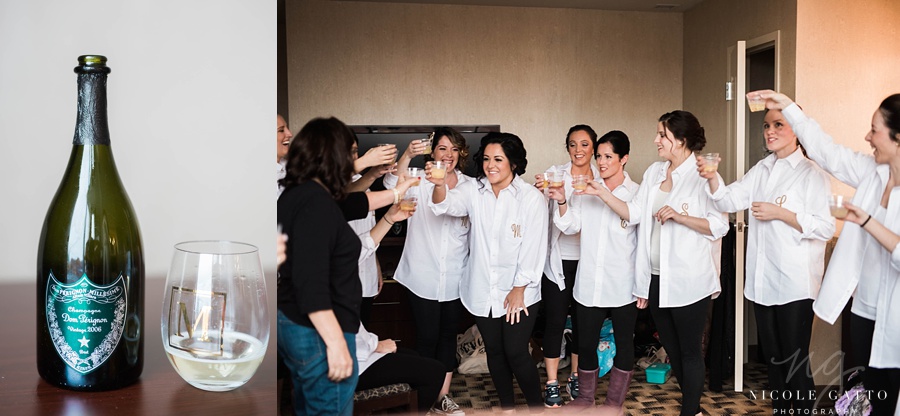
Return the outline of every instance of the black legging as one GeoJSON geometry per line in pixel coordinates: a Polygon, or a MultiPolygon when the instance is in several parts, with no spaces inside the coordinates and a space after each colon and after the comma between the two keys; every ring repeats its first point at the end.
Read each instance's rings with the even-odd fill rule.
{"type": "Polygon", "coordinates": [[[537,313],[531,312],[535,309],[529,309],[530,316],[520,313],[520,322],[513,325],[505,322],[505,315],[499,318],[492,318],[474,317],[484,342],[489,371],[503,409],[513,409],[515,405],[515,398],[513,384],[514,375],[530,407],[543,407],[543,402],[540,384],[540,378],[536,367],[528,350],[529,342],[536,319],[537,313]]]}
{"type": "Polygon", "coordinates": [[[707,316],[710,296],[686,306],[661,308],[659,304],[659,275],[651,275],[649,305],[650,311],[658,330],[660,340],[668,355],[673,373],[679,383],[682,394],[682,404],[681,415],[694,415],[700,411],[700,399],[703,391],[705,378],[705,369],[704,358],[702,354],[702,338],[707,316]]]}
{"type": "Polygon", "coordinates": [[[779,305],[766,306],[754,303],[754,310],[758,328],[759,342],[765,362],[768,366],[769,389],[778,392],[772,396],[773,410],[778,410],[777,414],[788,414],[780,411],[791,409],[792,405],[794,410],[810,410],[814,408],[816,393],[815,386],[809,365],[809,347],[813,317],[812,298],[779,305]]]}
{"type": "Polygon", "coordinates": [[[544,308],[545,320],[544,337],[542,346],[544,357],[549,358],[559,358],[561,354],[561,347],[567,314],[572,314],[572,345],[578,345],[576,311],[572,306],[575,302],[573,301],[572,292],[577,272],[578,260],[563,260],[562,263],[566,289],[560,290],[556,283],[543,276],[541,286],[542,299],[544,308]]]}
{"type": "Polygon", "coordinates": [[[634,349],[633,342],[635,325],[637,314],[636,302],[613,308],[588,307],[576,302],[576,309],[579,316],[578,329],[584,335],[578,345],[579,359],[579,368],[589,371],[597,370],[599,366],[597,351],[597,346],[601,329],[604,321],[607,317],[611,315],[616,352],[614,359],[614,367],[627,372],[634,370],[634,349]]]}
{"type": "Polygon", "coordinates": [[[854,361],[866,366],[863,375],[863,385],[872,393],[868,397],[872,407],[872,416],[893,415],[897,405],[900,386],[900,369],[882,369],[869,367],[868,364],[870,359],[875,322],[866,318],[851,313],[851,341],[854,354],[854,361]],[[884,396],[884,400],[879,398],[884,396]]]}
{"type": "Polygon", "coordinates": [[[403,383],[408,384],[417,391],[418,405],[419,412],[427,412],[436,401],[444,382],[445,374],[442,364],[436,360],[420,356],[413,350],[399,347],[396,353],[387,354],[374,362],[364,372],[359,375],[356,391],[359,391],[392,384],[403,383]]]}
{"type": "Polygon", "coordinates": [[[410,291],[407,291],[409,302],[416,326],[416,349],[421,356],[435,359],[443,363],[445,367],[445,372],[452,372],[457,368],[458,364],[456,356],[456,340],[459,323],[464,309],[459,299],[445,302],[420,298],[410,291]]]}

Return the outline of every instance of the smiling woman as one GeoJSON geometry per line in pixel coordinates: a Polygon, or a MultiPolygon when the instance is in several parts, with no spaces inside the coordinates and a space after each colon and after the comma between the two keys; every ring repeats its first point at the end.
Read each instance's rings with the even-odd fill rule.
{"type": "Polygon", "coordinates": [[[519,137],[508,133],[491,133],[484,137],[475,158],[482,161],[476,168],[476,180],[460,184],[449,192],[445,185],[445,178],[432,175],[432,163],[426,164],[426,177],[434,186],[430,207],[436,216],[469,217],[470,221],[468,267],[459,284],[461,303],[472,313],[484,340],[489,369],[503,409],[511,412],[516,404],[512,380],[514,375],[530,407],[541,407],[540,380],[528,350],[528,344],[537,316],[536,303],[540,301],[540,281],[546,253],[548,211],[541,193],[520,178],[527,164],[526,151],[519,137]]]}

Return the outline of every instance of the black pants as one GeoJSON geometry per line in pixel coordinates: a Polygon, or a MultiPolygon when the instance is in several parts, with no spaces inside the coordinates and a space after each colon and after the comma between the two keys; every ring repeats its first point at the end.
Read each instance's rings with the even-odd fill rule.
{"type": "Polygon", "coordinates": [[[417,392],[419,412],[427,412],[436,401],[444,382],[445,374],[442,364],[436,360],[419,356],[415,351],[399,347],[396,353],[387,354],[376,361],[359,376],[356,391],[359,391],[392,384],[403,383],[409,384],[417,392]]]}
{"type": "Polygon", "coordinates": [[[881,369],[869,367],[868,364],[870,359],[875,322],[851,313],[851,335],[853,351],[859,357],[854,357],[854,361],[865,365],[863,376],[864,387],[871,392],[869,399],[872,406],[871,416],[892,415],[897,404],[900,391],[900,369],[881,369]]]}
{"type": "Polygon", "coordinates": [[[407,291],[411,309],[416,325],[416,349],[421,356],[435,359],[444,364],[445,372],[452,372],[457,368],[458,364],[456,356],[456,342],[459,323],[463,312],[463,308],[460,300],[444,302],[420,298],[410,291],[407,291]]]}
{"type": "Polygon", "coordinates": [[[604,320],[611,315],[616,352],[614,359],[614,366],[623,371],[632,371],[634,367],[634,331],[637,314],[636,302],[613,308],[586,307],[576,301],[576,309],[579,316],[578,329],[583,335],[578,345],[579,361],[579,368],[589,371],[597,370],[599,366],[597,351],[597,345],[604,320]]]}
{"type": "Polygon", "coordinates": [[[576,311],[573,307],[574,302],[572,293],[578,266],[578,260],[562,260],[566,288],[561,291],[556,283],[543,276],[542,280],[541,289],[545,318],[545,325],[543,343],[543,353],[545,358],[560,358],[563,334],[567,315],[572,314],[572,335],[573,345],[578,345],[576,311]]]}
{"type": "Polygon", "coordinates": [[[759,342],[765,362],[768,366],[768,376],[769,388],[773,391],[772,398],[773,410],[778,410],[780,414],[788,414],[780,410],[810,410],[814,408],[816,391],[809,363],[809,347],[813,317],[812,299],[804,299],[781,305],[766,306],[754,303],[754,310],[758,328],[759,342]]]}
{"type": "Polygon", "coordinates": [[[505,315],[498,318],[492,318],[474,317],[484,342],[489,371],[498,394],[502,409],[511,409],[515,407],[515,398],[513,384],[514,375],[530,407],[543,407],[543,401],[541,392],[540,379],[537,369],[528,350],[529,342],[536,319],[536,312],[527,317],[523,311],[520,315],[520,322],[515,324],[505,323],[505,315]]]}
{"type": "Polygon", "coordinates": [[[699,406],[705,379],[705,369],[704,358],[702,354],[702,338],[707,318],[710,296],[686,306],[667,308],[660,308],[659,303],[659,276],[651,275],[649,307],[659,334],[660,340],[668,355],[673,372],[680,386],[682,394],[682,404],[681,415],[694,415],[700,411],[699,406]]]}
{"type": "Polygon", "coordinates": [[[364,327],[368,328],[371,321],[371,313],[374,301],[374,297],[362,297],[360,308],[360,320],[364,327]]]}

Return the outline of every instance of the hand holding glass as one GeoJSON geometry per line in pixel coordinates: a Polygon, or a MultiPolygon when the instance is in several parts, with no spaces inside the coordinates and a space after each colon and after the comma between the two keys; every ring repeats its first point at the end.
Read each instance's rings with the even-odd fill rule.
{"type": "Polygon", "coordinates": [[[574,190],[579,193],[586,191],[588,176],[586,175],[575,175],[573,178],[572,185],[574,190]]]}
{"type": "Polygon", "coordinates": [[[229,391],[241,386],[251,378],[264,358],[269,338],[269,319],[265,281],[256,246],[241,243],[224,241],[197,241],[177,244],[166,280],[161,320],[162,338],[167,357],[180,376],[192,386],[209,391],[229,391]]]}

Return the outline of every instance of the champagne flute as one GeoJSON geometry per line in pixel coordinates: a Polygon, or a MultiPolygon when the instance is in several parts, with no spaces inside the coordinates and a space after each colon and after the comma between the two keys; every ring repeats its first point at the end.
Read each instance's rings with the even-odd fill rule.
{"type": "Polygon", "coordinates": [[[240,387],[251,378],[264,358],[270,332],[265,281],[256,246],[228,241],[195,241],[177,243],[166,281],[161,320],[162,339],[168,359],[180,376],[192,386],[209,391],[228,391],[240,387]]]}

